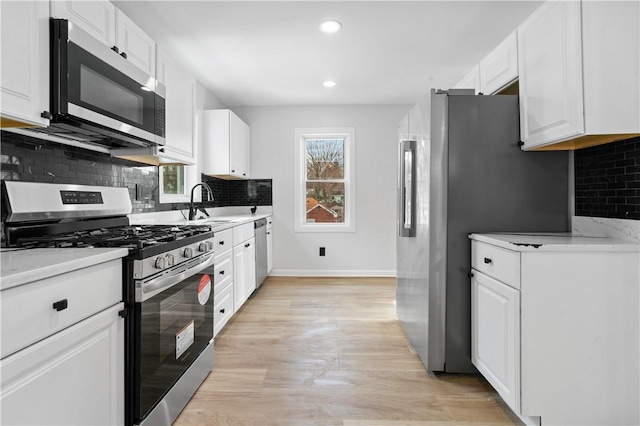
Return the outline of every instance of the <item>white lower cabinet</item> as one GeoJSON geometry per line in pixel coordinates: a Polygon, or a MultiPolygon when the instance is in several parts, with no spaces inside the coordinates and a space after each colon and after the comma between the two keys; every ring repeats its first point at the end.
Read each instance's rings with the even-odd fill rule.
{"type": "Polygon", "coordinates": [[[273,268],[273,237],[272,220],[272,216],[267,217],[267,274],[269,275],[273,268]]]}
{"type": "Polygon", "coordinates": [[[256,288],[255,259],[255,238],[253,237],[235,246],[233,250],[234,266],[234,308],[236,312],[246,301],[256,288]]]}
{"type": "Polygon", "coordinates": [[[233,251],[234,279],[234,310],[237,311],[246,301],[256,288],[256,273],[255,269],[256,261],[254,223],[250,222],[233,228],[233,242],[234,246],[233,251]]]}
{"type": "Polygon", "coordinates": [[[640,245],[636,243],[597,238],[556,235],[538,236],[498,234],[472,234],[472,362],[520,419],[527,424],[558,425],[640,425],[640,364],[637,357],[640,352],[640,245]]]}
{"type": "Polygon", "coordinates": [[[216,252],[213,282],[214,282],[214,338],[230,319],[234,313],[234,272],[233,261],[232,238],[232,230],[228,229],[214,235],[214,243],[216,252]]]}
{"type": "Polygon", "coordinates": [[[118,314],[125,304],[119,304],[0,361],[0,370],[2,375],[1,424],[12,425],[124,425],[124,322],[118,314]]]}
{"type": "Polygon", "coordinates": [[[474,270],[472,280],[472,362],[495,389],[509,406],[518,412],[520,400],[519,396],[520,356],[519,334],[520,328],[520,306],[519,291],[474,270]]]}
{"type": "Polygon", "coordinates": [[[2,335],[3,357],[0,361],[1,390],[0,395],[0,425],[124,425],[124,319],[119,316],[124,307],[122,301],[122,261],[118,259],[97,265],[19,285],[0,292],[2,323],[2,335]]]}

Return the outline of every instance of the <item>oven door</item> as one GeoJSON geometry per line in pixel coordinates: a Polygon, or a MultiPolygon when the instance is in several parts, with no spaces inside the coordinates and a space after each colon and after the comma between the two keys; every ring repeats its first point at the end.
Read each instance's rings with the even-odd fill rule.
{"type": "Polygon", "coordinates": [[[53,34],[53,64],[52,69],[54,84],[52,85],[53,113],[57,115],[73,117],[157,144],[165,144],[164,112],[166,105],[162,96],[164,87],[157,84],[155,79],[79,28],[64,20],[52,20],[53,34]]]}
{"type": "Polygon", "coordinates": [[[136,302],[134,306],[134,357],[134,420],[137,425],[144,419],[208,346],[213,341],[213,277],[208,274],[213,261],[213,254],[207,254],[204,259],[192,259],[188,265],[180,265],[161,276],[144,281],[136,282],[136,302]]]}

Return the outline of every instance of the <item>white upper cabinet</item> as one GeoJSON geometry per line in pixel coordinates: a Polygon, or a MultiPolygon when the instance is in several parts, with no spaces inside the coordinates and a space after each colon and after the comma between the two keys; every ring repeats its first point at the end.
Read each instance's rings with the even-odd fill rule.
{"type": "Polygon", "coordinates": [[[486,95],[494,94],[515,81],[518,77],[517,42],[516,32],[513,32],[499,45],[481,61],[479,65],[480,85],[480,91],[486,95]]]}
{"type": "Polygon", "coordinates": [[[574,149],[627,138],[640,134],[640,17],[640,2],[557,2],[551,1],[543,3],[518,29],[518,54],[521,132],[524,150],[541,149],[574,149]]]}
{"type": "Polygon", "coordinates": [[[51,15],[56,18],[65,19],[69,20],[106,45],[112,47],[116,45],[116,8],[111,2],[104,0],[51,0],[51,15]]]}
{"type": "Polygon", "coordinates": [[[226,179],[248,179],[250,175],[250,130],[248,125],[241,120],[238,116],[228,109],[204,111],[203,122],[204,133],[203,144],[202,173],[226,179]]]}
{"type": "Polygon", "coordinates": [[[155,42],[132,21],[111,3],[105,0],[51,0],[51,13],[53,17],[67,19],[77,25],[85,31],[124,57],[151,76],[155,76],[155,42]]]}
{"type": "Polygon", "coordinates": [[[195,78],[180,66],[158,46],[157,57],[158,81],[166,86],[166,144],[161,149],[171,154],[171,157],[186,164],[194,164],[196,155],[196,144],[195,101],[196,83],[195,78]]]}
{"type": "Polygon", "coordinates": [[[477,95],[480,91],[480,69],[478,65],[476,65],[470,70],[468,74],[463,77],[460,81],[453,86],[453,88],[468,89],[474,89],[477,95]]]}
{"type": "Polygon", "coordinates": [[[117,9],[116,15],[117,45],[121,54],[124,53],[129,61],[143,70],[151,76],[155,75],[155,67],[156,61],[155,57],[156,51],[156,47],[155,42],[130,19],[123,13],[117,9]]]}
{"type": "Polygon", "coordinates": [[[22,2],[18,1],[0,1],[0,22],[2,59],[1,64],[0,101],[0,127],[47,126],[49,121],[39,114],[49,109],[49,12],[48,3],[37,1],[22,2]]]}

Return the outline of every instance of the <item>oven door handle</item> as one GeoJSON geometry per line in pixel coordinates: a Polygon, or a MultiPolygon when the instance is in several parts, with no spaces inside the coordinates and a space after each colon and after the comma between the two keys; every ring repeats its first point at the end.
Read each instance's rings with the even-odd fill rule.
{"type": "Polygon", "coordinates": [[[139,303],[145,301],[159,293],[193,276],[210,267],[213,263],[214,259],[214,255],[212,253],[209,257],[198,259],[201,262],[194,264],[188,261],[186,265],[180,265],[176,268],[169,271],[169,273],[153,279],[147,282],[142,281],[136,282],[135,289],[135,301],[139,303]]]}

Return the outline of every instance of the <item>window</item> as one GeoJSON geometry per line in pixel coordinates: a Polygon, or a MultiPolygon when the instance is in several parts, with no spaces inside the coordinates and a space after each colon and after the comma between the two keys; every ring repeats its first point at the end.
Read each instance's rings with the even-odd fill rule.
{"type": "MultiPolygon", "coordinates": [[[[159,199],[160,203],[176,203],[189,202],[191,188],[201,180],[198,177],[197,166],[173,165],[158,166],[159,172],[159,199]]],[[[200,191],[194,192],[194,200],[200,201],[200,191]]]]}
{"type": "Polygon", "coordinates": [[[296,129],[295,134],[296,169],[295,190],[295,232],[355,232],[355,181],[354,158],[355,130],[351,128],[321,128],[317,129],[296,129]]]}

